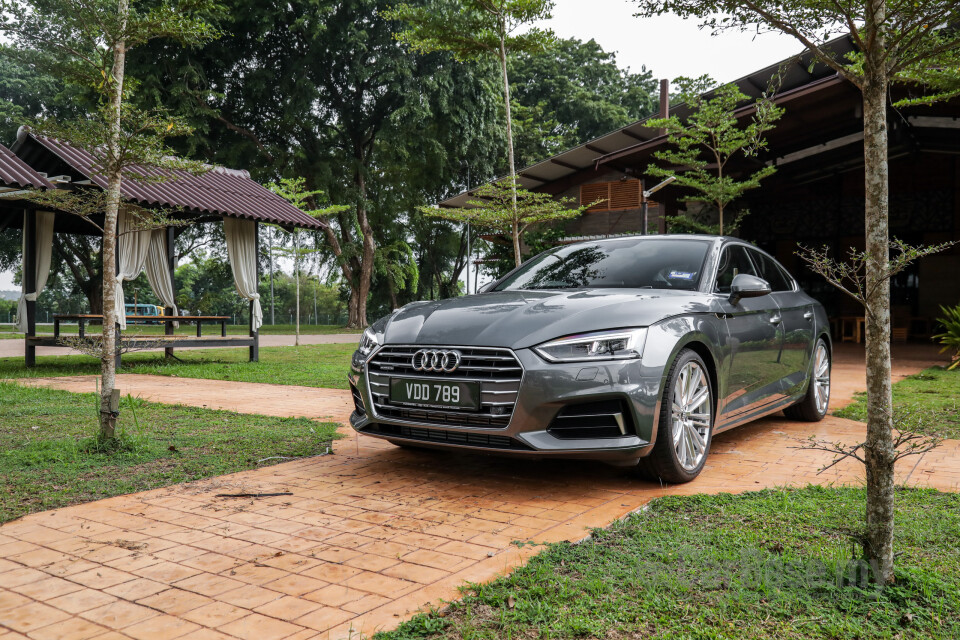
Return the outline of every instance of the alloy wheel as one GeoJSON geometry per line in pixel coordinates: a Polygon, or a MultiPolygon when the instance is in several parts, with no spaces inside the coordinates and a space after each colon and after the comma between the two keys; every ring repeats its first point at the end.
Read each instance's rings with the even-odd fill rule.
{"type": "Polygon", "coordinates": [[[828,352],[826,346],[823,342],[819,342],[817,346],[815,357],[814,378],[814,396],[818,413],[822,415],[826,412],[829,401],[830,393],[830,361],[828,352]]]}
{"type": "Polygon", "coordinates": [[[693,471],[700,465],[706,454],[710,428],[712,407],[709,382],[705,370],[696,362],[687,362],[682,368],[676,380],[672,401],[673,442],[678,462],[686,471],[693,471]]]}

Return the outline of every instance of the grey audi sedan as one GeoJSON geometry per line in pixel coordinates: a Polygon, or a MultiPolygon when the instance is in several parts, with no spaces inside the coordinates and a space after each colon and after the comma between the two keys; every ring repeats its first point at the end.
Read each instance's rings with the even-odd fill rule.
{"type": "Polygon", "coordinates": [[[792,418],[817,422],[828,412],[832,347],[823,306],[799,289],[795,281],[775,259],[748,243],[729,237],[680,235],[613,238],[567,245],[538,254],[478,294],[453,299],[411,303],[368,327],[353,357],[349,379],[356,407],[350,422],[360,434],[383,438],[401,446],[474,450],[511,455],[594,459],[636,468],[644,476],[674,483],[691,481],[702,471],[714,434],[781,410],[792,418]]]}

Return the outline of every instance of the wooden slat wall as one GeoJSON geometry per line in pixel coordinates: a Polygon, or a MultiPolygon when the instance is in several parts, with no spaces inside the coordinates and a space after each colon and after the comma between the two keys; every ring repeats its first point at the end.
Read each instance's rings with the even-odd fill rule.
{"type": "Polygon", "coordinates": [[[640,180],[633,180],[617,181],[585,184],[580,187],[580,204],[586,204],[602,199],[602,202],[587,209],[587,212],[635,209],[640,208],[642,197],[642,184],[640,180]]]}

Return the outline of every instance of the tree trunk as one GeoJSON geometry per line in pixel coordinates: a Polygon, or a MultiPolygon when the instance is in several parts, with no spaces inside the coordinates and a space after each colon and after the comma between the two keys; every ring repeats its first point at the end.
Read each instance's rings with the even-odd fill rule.
{"type": "Polygon", "coordinates": [[[367,316],[367,302],[371,285],[376,247],[372,228],[369,222],[367,209],[365,180],[362,172],[363,160],[362,156],[357,157],[358,167],[355,174],[355,180],[358,190],[357,216],[362,238],[362,254],[359,277],[356,306],[357,312],[355,325],[351,325],[352,328],[364,328],[368,325],[367,316]]]}
{"type": "MultiPolygon", "coordinates": [[[[893,583],[894,466],[896,454],[893,443],[890,338],[890,286],[887,276],[889,253],[888,217],[888,139],[886,106],[887,80],[882,60],[883,46],[881,41],[872,50],[874,60],[867,60],[863,89],[865,176],[865,249],[867,256],[865,279],[867,292],[865,325],[866,331],[867,396],[868,404],[865,449],[867,492],[866,519],[866,551],[877,572],[876,579],[882,584],[893,583]]],[[[885,7],[883,0],[871,0],[877,8],[877,23],[883,23],[885,7]]]]}
{"type": "MultiPolygon", "coordinates": [[[[501,23],[500,57],[503,85],[505,105],[509,173],[511,184],[513,215],[516,220],[517,208],[517,192],[513,137],[512,132],[512,119],[510,99],[510,92],[507,65],[505,42],[506,25],[501,23]]],[[[516,225],[514,225],[514,239],[515,261],[516,266],[521,265],[521,258],[519,250],[519,243],[516,233],[516,225]]]]}
{"type": "Polygon", "coordinates": [[[399,306],[396,291],[393,282],[388,277],[388,289],[391,307],[391,312],[399,308],[399,306]]]}
{"type": "Polygon", "coordinates": [[[515,255],[515,266],[519,267],[521,263],[520,233],[518,224],[515,220],[512,226],[512,233],[513,247],[515,255]]]}
{"type": "Polygon", "coordinates": [[[98,280],[91,283],[91,285],[82,289],[88,300],[91,314],[99,315],[103,315],[103,289],[102,282],[98,280]]]}
{"type": "MultiPolygon", "coordinates": [[[[115,329],[119,312],[123,312],[122,308],[118,310],[115,303],[116,280],[117,221],[121,195],[122,167],[120,155],[121,132],[121,121],[126,49],[125,42],[121,40],[114,45],[113,53],[112,82],[110,102],[106,111],[109,132],[107,143],[108,160],[104,231],[102,249],[104,323],[102,328],[103,348],[101,355],[100,422],[100,440],[109,440],[115,438],[117,418],[112,402],[116,379],[115,359],[117,346],[115,329]]],[[[118,0],[118,13],[123,32],[129,11],[128,0],[118,0]]]]}

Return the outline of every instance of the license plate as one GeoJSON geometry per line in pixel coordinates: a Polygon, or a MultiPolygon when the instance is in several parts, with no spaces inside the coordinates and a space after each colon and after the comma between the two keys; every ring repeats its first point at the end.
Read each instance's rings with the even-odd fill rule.
{"type": "Polygon", "coordinates": [[[480,384],[476,382],[449,382],[429,380],[402,378],[391,378],[390,389],[390,399],[393,403],[433,408],[457,408],[475,410],[479,410],[480,384]]]}

